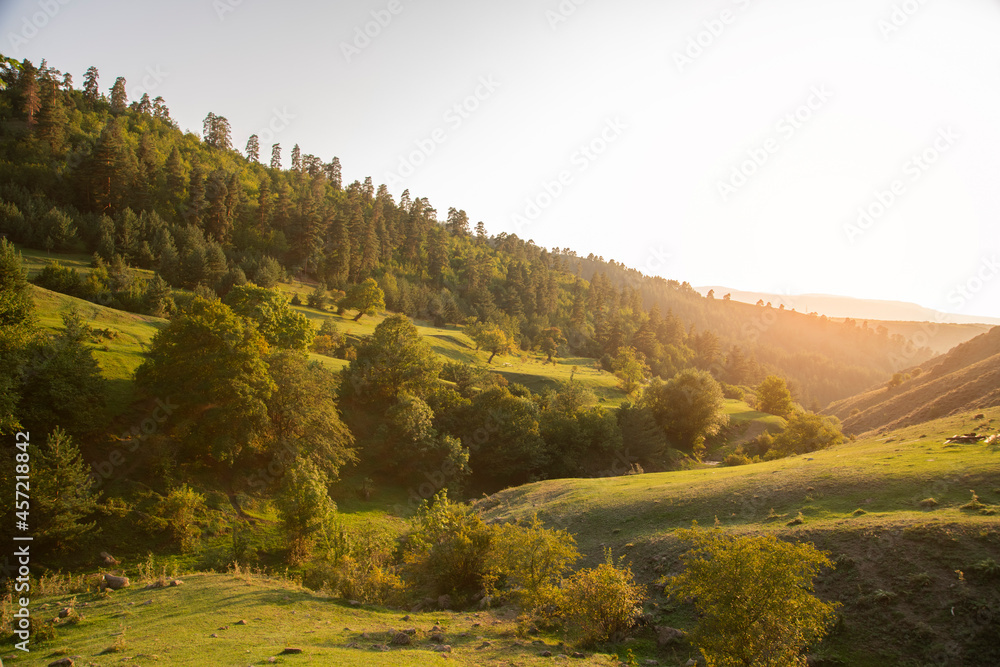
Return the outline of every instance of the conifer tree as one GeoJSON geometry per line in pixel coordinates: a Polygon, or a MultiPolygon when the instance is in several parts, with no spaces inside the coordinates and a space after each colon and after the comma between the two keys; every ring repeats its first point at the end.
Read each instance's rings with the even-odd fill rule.
{"type": "Polygon", "coordinates": [[[69,550],[85,533],[94,532],[96,523],[81,521],[97,509],[96,497],[92,493],[93,480],[89,476],[88,468],[72,439],[65,431],[57,427],[48,435],[45,445],[36,449],[32,458],[34,487],[32,495],[32,516],[36,539],[61,551],[69,550]]]}
{"type": "Polygon", "coordinates": [[[247,160],[254,163],[259,163],[259,140],[258,135],[254,134],[249,137],[246,147],[247,160]]]}
{"type": "Polygon", "coordinates": [[[282,166],[281,163],[281,148],[280,143],[272,144],[272,149],[270,165],[270,168],[280,170],[282,166]]]}
{"type": "Polygon", "coordinates": [[[118,115],[125,113],[127,106],[126,79],[123,77],[118,77],[115,82],[111,90],[111,114],[118,115]]]}
{"type": "Polygon", "coordinates": [[[99,82],[99,74],[98,70],[95,66],[91,66],[86,70],[84,81],[83,95],[85,99],[93,104],[97,102],[100,97],[99,82]]]}

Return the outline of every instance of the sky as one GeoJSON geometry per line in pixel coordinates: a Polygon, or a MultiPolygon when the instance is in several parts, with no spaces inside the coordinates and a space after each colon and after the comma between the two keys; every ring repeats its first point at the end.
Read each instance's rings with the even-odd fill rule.
{"type": "Polygon", "coordinates": [[[0,0],[0,52],[72,73],[79,88],[87,66],[98,66],[105,93],[123,75],[131,98],[162,95],[181,128],[199,133],[208,111],[229,119],[238,149],[256,132],[265,158],[272,143],[281,143],[286,167],[294,144],[326,161],[339,156],[346,183],[370,176],[393,194],[426,197],[444,219],[450,206],[464,210],[492,234],[512,233],[548,248],[570,248],[680,281],[789,295],[817,293],[906,301],[947,312],[1000,318],[1000,1],[848,0],[818,3],[789,0],[616,0],[381,0],[350,2],[183,0],[161,3],[126,0],[0,0]]]}

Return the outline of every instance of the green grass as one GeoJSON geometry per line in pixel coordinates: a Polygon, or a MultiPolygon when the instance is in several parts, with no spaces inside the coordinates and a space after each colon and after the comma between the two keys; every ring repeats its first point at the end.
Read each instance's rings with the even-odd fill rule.
{"type": "MultiPolygon", "coordinates": [[[[840,565],[820,578],[819,591],[824,597],[842,602],[845,625],[822,646],[852,665],[882,665],[927,660],[953,640],[963,647],[968,664],[994,664],[992,626],[980,620],[980,609],[1000,609],[1000,589],[981,575],[960,581],[957,574],[1000,554],[1000,446],[946,444],[946,437],[978,427],[991,433],[1000,429],[1000,408],[992,408],[981,421],[967,413],[813,453],[772,462],[603,479],[547,481],[507,490],[478,503],[488,520],[501,521],[538,515],[545,523],[572,531],[589,565],[597,562],[606,546],[630,560],[641,578],[650,583],[677,570],[683,548],[672,532],[696,521],[702,526],[737,532],[772,533],[786,539],[809,541],[829,552],[840,565]],[[963,510],[974,489],[987,512],[963,510]],[[932,508],[923,508],[920,501],[932,497],[939,503],[932,508]],[[802,525],[787,525],[801,513],[802,525]]],[[[664,601],[661,623],[689,629],[694,622],[688,607],[664,601]]]]}
{"type": "Polygon", "coordinates": [[[96,329],[106,330],[107,334],[89,345],[109,384],[107,404],[110,418],[124,413],[134,399],[132,380],[135,370],[142,362],[144,353],[156,333],[167,324],[167,320],[119,311],[31,285],[31,292],[36,306],[35,313],[41,328],[55,333],[63,329],[62,315],[75,307],[86,322],[96,329]]]}
{"type": "MultiPolygon", "coordinates": [[[[551,664],[552,659],[538,656],[546,648],[554,654],[573,651],[559,645],[560,637],[543,635],[525,640],[517,638],[514,612],[450,612],[410,613],[350,605],[347,601],[318,595],[285,580],[234,574],[198,574],[182,577],[183,586],[147,591],[137,584],[103,598],[97,593],[75,595],[75,609],[84,618],[76,624],[57,627],[57,638],[32,646],[32,654],[3,659],[9,665],[44,665],[63,656],[78,656],[76,664],[166,664],[184,666],[216,665],[220,667],[268,664],[287,647],[303,649],[300,655],[279,656],[274,664],[305,666],[424,666],[429,664],[488,665],[504,664],[531,665],[551,664]],[[395,632],[416,629],[412,645],[379,652],[371,646],[387,644],[395,632]],[[445,639],[452,651],[445,662],[428,637],[435,624],[444,629],[445,639]],[[101,655],[118,641],[125,647],[122,652],[101,655]]],[[[63,594],[34,599],[31,614],[38,619],[54,619],[59,609],[71,602],[74,596],[63,594]]],[[[573,664],[608,665],[608,656],[587,652],[587,659],[575,660],[573,664]]]]}

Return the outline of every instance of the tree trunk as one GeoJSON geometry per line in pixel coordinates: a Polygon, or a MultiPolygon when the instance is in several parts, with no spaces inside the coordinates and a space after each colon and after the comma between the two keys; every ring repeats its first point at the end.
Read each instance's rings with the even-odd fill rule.
{"type": "Polygon", "coordinates": [[[496,356],[497,352],[493,352],[489,358],[487,363],[490,365],[494,357],[496,356]]]}

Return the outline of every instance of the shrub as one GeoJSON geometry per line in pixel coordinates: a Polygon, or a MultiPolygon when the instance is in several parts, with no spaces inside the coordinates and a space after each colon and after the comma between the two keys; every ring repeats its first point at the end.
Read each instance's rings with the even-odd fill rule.
{"type": "Polygon", "coordinates": [[[729,455],[724,460],[724,466],[737,466],[748,465],[753,463],[752,459],[748,456],[741,449],[729,455]]]}
{"type": "Polygon", "coordinates": [[[823,602],[813,594],[813,580],[821,568],[833,566],[828,556],[811,545],[782,542],[772,535],[727,535],[719,529],[701,530],[695,528],[675,531],[682,541],[690,543],[692,547],[683,557],[684,572],[665,581],[667,593],[675,600],[693,600],[700,618],[691,638],[710,665],[754,665],[777,667],[807,664],[803,649],[822,638],[833,625],[837,604],[823,602]]]}
{"type": "Polygon", "coordinates": [[[440,491],[430,504],[424,501],[413,520],[413,531],[406,537],[404,548],[405,571],[412,582],[422,592],[435,597],[447,594],[460,606],[485,587],[491,531],[469,507],[449,501],[445,491],[440,491]]]}
{"type": "Polygon", "coordinates": [[[545,528],[535,515],[530,521],[524,524],[505,524],[492,526],[487,591],[492,595],[507,592],[522,609],[532,611],[556,604],[558,586],[571,565],[580,557],[573,537],[567,531],[545,528]]]}
{"type": "Polygon", "coordinates": [[[566,581],[563,586],[565,618],[569,626],[581,633],[582,643],[589,644],[621,638],[634,624],[641,611],[641,606],[645,598],[642,587],[636,583],[630,567],[620,562],[616,565],[611,556],[611,552],[607,549],[605,562],[595,568],[580,570],[566,581]]]}
{"type": "Polygon", "coordinates": [[[328,479],[325,473],[309,458],[302,457],[295,460],[290,466],[283,478],[280,491],[276,498],[276,503],[289,544],[289,559],[292,564],[301,563],[308,559],[317,540],[322,539],[328,548],[331,523],[336,512],[336,506],[328,494],[328,479]]]}
{"type": "Polygon", "coordinates": [[[155,515],[164,521],[163,525],[170,533],[174,542],[180,546],[181,550],[186,552],[194,550],[198,546],[201,536],[201,531],[196,522],[197,514],[202,514],[206,511],[205,496],[193,490],[185,484],[172,490],[165,498],[161,499],[154,511],[155,515]]]}

